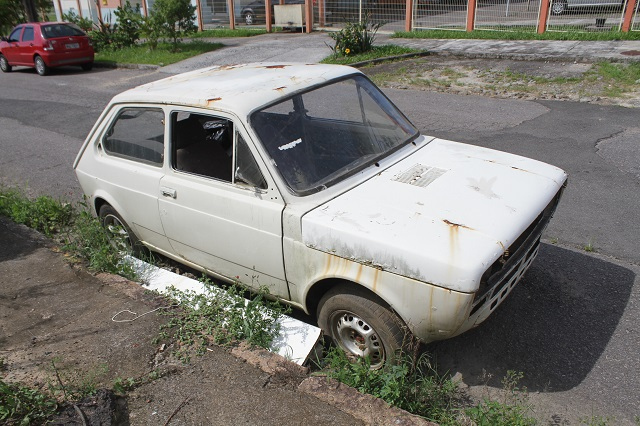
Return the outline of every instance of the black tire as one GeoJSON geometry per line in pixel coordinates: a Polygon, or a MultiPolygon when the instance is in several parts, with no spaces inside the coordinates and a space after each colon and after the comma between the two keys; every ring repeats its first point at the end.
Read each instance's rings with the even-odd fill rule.
{"type": "Polygon", "coordinates": [[[333,288],[324,295],[320,301],[317,313],[319,327],[349,356],[368,357],[371,364],[371,369],[381,368],[386,361],[393,360],[396,354],[405,347],[409,334],[401,319],[380,299],[362,287],[342,285],[333,288]]]}
{"type": "Polygon", "coordinates": [[[88,71],[92,70],[93,66],[93,62],[89,62],[89,63],[82,64],[81,67],[83,71],[88,71]]]}
{"type": "Polygon", "coordinates": [[[99,209],[99,216],[100,222],[106,232],[111,245],[118,250],[133,254],[140,254],[142,246],[137,236],[133,233],[128,225],[111,205],[105,204],[99,209]]]}
{"type": "Polygon", "coordinates": [[[45,76],[49,74],[50,70],[49,66],[47,66],[43,59],[38,55],[34,57],[34,65],[37,72],[40,76],[45,76]]]}
{"type": "Polygon", "coordinates": [[[3,72],[10,72],[12,71],[12,67],[4,56],[0,54],[0,68],[2,71],[3,72]]]}
{"type": "Polygon", "coordinates": [[[566,0],[553,0],[553,4],[551,6],[551,13],[555,15],[559,15],[563,14],[566,10],[567,9],[567,5],[566,0]]]}
{"type": "Polygon", "coordinates": [[[243,14],[244,21],[246,25],[253,25],[255,22],[255,15],[251,12],[245,12],[244,16],[243,14]]]}

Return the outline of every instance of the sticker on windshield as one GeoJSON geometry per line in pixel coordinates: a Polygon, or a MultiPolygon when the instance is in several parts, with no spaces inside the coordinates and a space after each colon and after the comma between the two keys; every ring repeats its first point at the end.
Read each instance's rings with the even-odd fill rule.
{"type": "Polygon", "coordinates": [[[282,151],[290,149],[294,147],[302,142],[302,140],[303,139],[299,138],[298,139],[284,145],[278,147],[278,149],[282,151]]]}

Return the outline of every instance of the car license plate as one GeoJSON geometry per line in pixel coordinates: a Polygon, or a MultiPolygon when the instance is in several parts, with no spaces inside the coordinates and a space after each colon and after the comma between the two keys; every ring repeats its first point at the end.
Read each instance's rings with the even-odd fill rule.
{"type": "Polygon", "coordinates": [[[66,44],[66,48],[69,49],[75,49],[79,48],[79,43],[68,43],[70,44],[66,44]]]}

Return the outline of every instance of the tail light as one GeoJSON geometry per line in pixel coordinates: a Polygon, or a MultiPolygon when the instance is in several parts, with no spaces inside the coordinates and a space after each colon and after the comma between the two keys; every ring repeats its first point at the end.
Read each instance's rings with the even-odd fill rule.
{"type": "Polygon", "coordinates": [[[54,50],[54,44],[52,41],[46,40],[43,45],[43,49],[46,51],[50,51],[54,50]]]}

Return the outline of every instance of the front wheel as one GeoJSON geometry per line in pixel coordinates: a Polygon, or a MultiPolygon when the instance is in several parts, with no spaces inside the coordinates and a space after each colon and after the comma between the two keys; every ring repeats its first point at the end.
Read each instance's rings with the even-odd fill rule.
{"type": "Polygon", "coordinates": [[[49,74],[50,69],[46,64],[43,59],[39,56],[36,56],[34,60],[35,69],[40,76],[45,76],[49,74]]]}
{"type": "Polygon", "coordinates": [[[2,55],[0,55],[0,68],[2,71],[3,72],[11,72],[12,70],[12,66],[9,64],[7,59],[2,55]]]}
{"type": "Polygon", "coordinates": [[[336,344],[350,356],[369,358],[371,369],[380,369],[386,361],[391,360],[405,346],[405,338],[408,334],[402,321],[391,309],[385,306],[384,302],[363,288],[347,286],[336,286],[323,296],[318,306],[318,323],[320,327],[336,344]]]}

